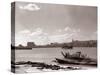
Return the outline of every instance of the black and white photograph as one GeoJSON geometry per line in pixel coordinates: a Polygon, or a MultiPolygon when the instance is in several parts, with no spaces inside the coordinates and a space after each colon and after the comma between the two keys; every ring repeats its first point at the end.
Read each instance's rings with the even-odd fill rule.
{"type": "Polygon", "coordinates": [[[60,71],[79,70],[84,70],[97,68],[97,42],[97,7],[95,6],[87,6],[77,5],[57,4],[47,3],[27,2],[17,2],[17,1],[11,3],[11,71],[15,73],[24,73],[43,72],[60,71]]]}

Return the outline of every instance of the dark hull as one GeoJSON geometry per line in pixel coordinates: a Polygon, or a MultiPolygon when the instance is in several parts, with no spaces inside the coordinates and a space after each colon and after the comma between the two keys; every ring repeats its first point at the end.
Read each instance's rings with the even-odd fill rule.
{"type": "Polygon", "coordinates": [[[63,49],[73,49],[73,46],[65,46],[63,47],[61,48],[63,49]]]}
{"type": "Polygon", "coordinates": [[[56,58],[56,62],[58,62],[60,64],[68,64],[81,65],[86,65],[97,66],[97,62],[93,61],[90,62],[86,61],[80,61],[67,59],[66,60],[62,59],[60,59],[56,58]]]}

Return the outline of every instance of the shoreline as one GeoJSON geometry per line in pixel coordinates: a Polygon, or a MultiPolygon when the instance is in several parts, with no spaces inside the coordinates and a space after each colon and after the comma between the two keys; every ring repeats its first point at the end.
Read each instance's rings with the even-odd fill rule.
{"type": "Polygon", "coordinates": [[[26,61],[22,61],[18,62],[14,63],[16,64],[12,63],[11,67],[13,68],[11,69],[15,69],[15,73],[27,73],[38,72],[42,72],[55,71],[63,71],[76,70],[85,70],[90,68],[93,69],[97,67],[87,67],[89,66],[85,67],[87,66],[82,66],[80,67],[79,65],[75,66],[76,65],[72,66],[74,65],[69,66],[69,65],[55,64],[47,64],[43,62],[33,62],[29,61],[25,62],[26,61]]]}
{"type": "MultiPolygon", "coordinates": [[[[34,73],[35,71],[36,70],[41,72],[42,71],[53,71],[64,70],[62,71],[69,70],[76,70],[87,69],[91,66],[86,66],[82,65],[84,66],[77,65],[73,65],[75,64],[68,66],[70,65],[58,64],[49,64],[42,62],[33,62],[29,61],[25,62],[26,61],[21,61],[19,62],[18,62],[14,63],[16,62],[11,62],[11,68],[17,70],[21,71],[20,70],[20,69],[23,70],[25,69],[27,71],[26,69],[30,69],[30,72],[33,68],[34,70],[35,68],[34,73]]],[[[92,68],[96,68],[97,66],[92,67],[91,65],[92,68]]]]}
{"type": "MultiPolygon", "coordinates": [[[[10,50],[31,50],[35,48],[39,48],[37,49],[42,48],[62,48],[60,47],[35,47],[31,48],[15,48],[10,50]]],[[[96,47],[73,47],[73,49],[62,49],[65,50],[73,50],[75,48],[98,48],[96,47]]]]}

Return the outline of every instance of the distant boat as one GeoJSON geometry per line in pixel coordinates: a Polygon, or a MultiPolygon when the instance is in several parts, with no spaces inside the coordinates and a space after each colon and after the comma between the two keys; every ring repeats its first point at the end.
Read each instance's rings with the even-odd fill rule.
{"type": "Polygon", "coordinates": [[[72,38],[72,42],[65,44],[62,46],[62,49],[73,49],[73,40],[72,38]]]}
{"type": "Polygon", "coordinates": [[[73,46],[63,46],[62,49],[73,49],[73,46]]]}

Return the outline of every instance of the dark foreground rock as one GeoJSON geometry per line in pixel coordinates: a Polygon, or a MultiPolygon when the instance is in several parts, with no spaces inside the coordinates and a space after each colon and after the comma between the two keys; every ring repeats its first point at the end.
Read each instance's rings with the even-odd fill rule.
{"type": "Polygon", "coordinates": [[[62,67],[57,65],[48,64],[40,62],[34,62],[28,61],[26,62],[22,61],[20,62],[15,62],[17,63],[12,62],[11,67],[14,68],[19,68],[19,65],[23,65],[28,64],[26,65],[31,65],[31,67],[38,67],[36,68],[40,70],[44,69],[48,69],[55,70],[64,69],[64,70],[68,69],[73,70],[79,69],[81,68],[69,67],[71,66],[66,67],[62,67]]]}

